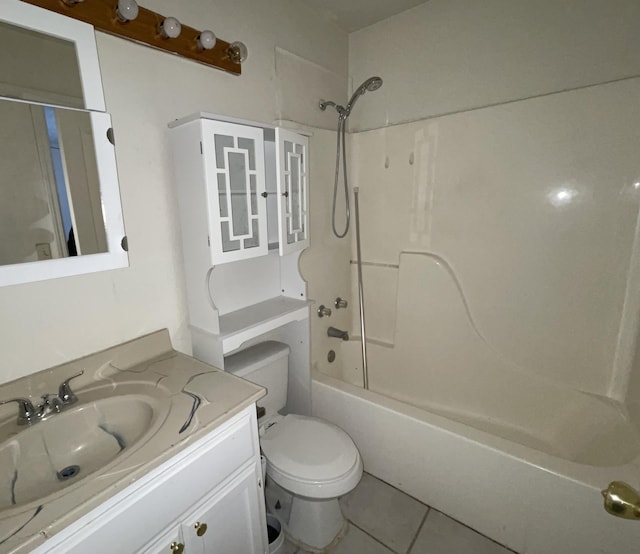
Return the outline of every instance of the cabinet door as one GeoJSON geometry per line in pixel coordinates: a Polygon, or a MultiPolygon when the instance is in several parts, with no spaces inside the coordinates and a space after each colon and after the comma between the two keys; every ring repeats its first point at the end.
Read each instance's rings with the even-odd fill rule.
{"type": "Polygon", "coordinates": [[[206,179],[206,190],[210,233],[209,238],[213,265],[267,254],[268,248],[266,210],[266,201],[262,194],[265,190],[264,144],[263,130],[253,127],[211,120],[202,120],[202,140],[206,179]]]}
{"type": "Polygon", "coordinates": [[[308,138],[297,133],[280,128],[276,128],[277,156],[277,181],[279,200],[278,206],[279,226],[279,251],[281,255],[305,248],[309,245],[308,236],[308,138]]]}
{"type": "Polygon", "coordinates": [[[185,519],[182,529],[185,546],[185,554],[194,552],[200,554],[262,554],[268,552],[263,492],[258,486],[261,476],[256,463],[243,472],[227,485],[213,494],[185,519]]]}
{"type": "Polygon", "coordinates": [[[180,532],[180,528],[176,525],[176,528],[163,535],[159,538],[146,545],[138,551],[141,554],[189,554],[185,549],[185,545],[180,532]]]}

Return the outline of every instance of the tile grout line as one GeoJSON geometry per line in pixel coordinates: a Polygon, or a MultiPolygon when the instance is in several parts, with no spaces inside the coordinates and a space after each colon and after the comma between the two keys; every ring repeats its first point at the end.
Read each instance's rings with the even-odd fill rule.
{"type": "Polygon", "coordinates": [[[413,546],[422,527],[423,526],[427,516],[432,508],[409,494],[408,494],[397,487],[383,480],[368,472],[362,472],[368,475],[377,481],[407,497],[426,508],[425,514],[409,546],[409,549],[404,552],[397,552],[376,537],[347,518],[346,518],[350,525],[352,525],[373,539],[394,554],[408,554],[413,546]]]}
{"type": "Polygon", "coordinates": [[[413,547],[414,546],[421,531],[431,510],[431,507],[427,506],[427,509],[425,514],[420,525],[419,526],[407,550],[407,554],[410,554],[413,547]]]}
{"type": "Polygon", "coordinates": [[[451,520],[475,533],[484,539],[497,545],[504,549],[508,552],[514,554],[519,554],[518,552],[499,542],[487,536],[466,524],[450,516],[443,512],[438,512],[451,520]]]}
{"type": "Polygon", "coordinates": [[[382,479],[377,477],[371,473],[370,473],[365,470],[364,473],[366,473],[370,476],[384,484],[390,487],[415,501],[428,508],[432,508],[431,507],[412,495],[393,485],[382,479]]]}
{"type": "Polygon", "coordinates": [[[358,529],[374,540],[376,542],[381,545],[390,552],[394,554],[402,554],[404,553],[399,553],[392,549],[387,545],[364,529],[357,525],[352,521],[348,519],[349,524],[358,529]]]}
{"type": "MultiPolygon", "coordinates": [[[[501,547],[514,554],[519,554],[518,552],[499,542],[483,534],[469,526],[452,517],[444,512],[438,510],[416,498],[395,486],[379,478],[365,470],[364,473],[366,473],[375,479],[394,489],[419,503],[427,508],[427,513],[425,516],[425,522],[427,516],[431,510],[437,511],[452,520],[476,533],[485,539],[501,547]]],[[[410,550],[406,552],[409,554],[410,550]]],[[[424,520],[422,526],[424,524],[424,520]]],[[[411,546],[413,546],[413,542],[411,546]]]]}

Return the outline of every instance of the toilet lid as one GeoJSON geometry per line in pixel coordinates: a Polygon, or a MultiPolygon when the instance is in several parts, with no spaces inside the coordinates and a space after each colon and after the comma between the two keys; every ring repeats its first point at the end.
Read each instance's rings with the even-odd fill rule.
{"type": "Polygon", "coordinates": [[[325,421],[298,415],[287,415],[279,422],[269,427],[261,437],[261,447],[268,461],[277,471],[290,475],[296,479],[316,482],[336,480],[352,470],[359,460],[359,454],[352,440],[342,429],[325,421]]]}

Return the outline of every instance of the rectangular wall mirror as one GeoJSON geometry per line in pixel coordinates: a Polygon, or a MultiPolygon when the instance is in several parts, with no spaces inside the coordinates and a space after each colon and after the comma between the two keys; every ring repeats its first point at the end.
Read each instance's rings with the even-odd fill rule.
{"type": "Polygon", "coordinates": [[[0,117],[3,123],[0,129],[0,158],[3,162],[0,177],[0,286],[119,268],[128,266],[124,232],[110,117],[105,110],[94,32],[91,26],[16,0],[5,0],[0,7],[0,117]]]}

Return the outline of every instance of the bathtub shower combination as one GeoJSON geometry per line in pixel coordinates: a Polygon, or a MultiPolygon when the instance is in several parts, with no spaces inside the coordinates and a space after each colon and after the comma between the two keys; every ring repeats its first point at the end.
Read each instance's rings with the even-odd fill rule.
{"type": "MultiPolygon", "coordinates": [[[[313,375],[313,413],[346,429],[362,453],[365,470],[522,554],[630,552],[640,548],[640,522],[613,517],[603,509],[603,490],[616,480],[640,487],[640,364],[637,360],[639,251],[637,224],[640,171],[636,109],[640,78],[630,80],[351,135],[351,181],[360,189],[362,229],[356,216],[351,296],[361,298],[360,314],[353,314],[352,329],[362,336],[335,342],[336,362],[317,362],[313,375]],[[364,324],[363,282],[367,292],[368,333],[364,324]]],[[[344,131],[349,111],[339,105],[338,153],[344,155],[344,131]]],[[[335,231],[335,200],[339,169],[337,164],[332,224],[337,237],[348,234],[335,231]]]]}

